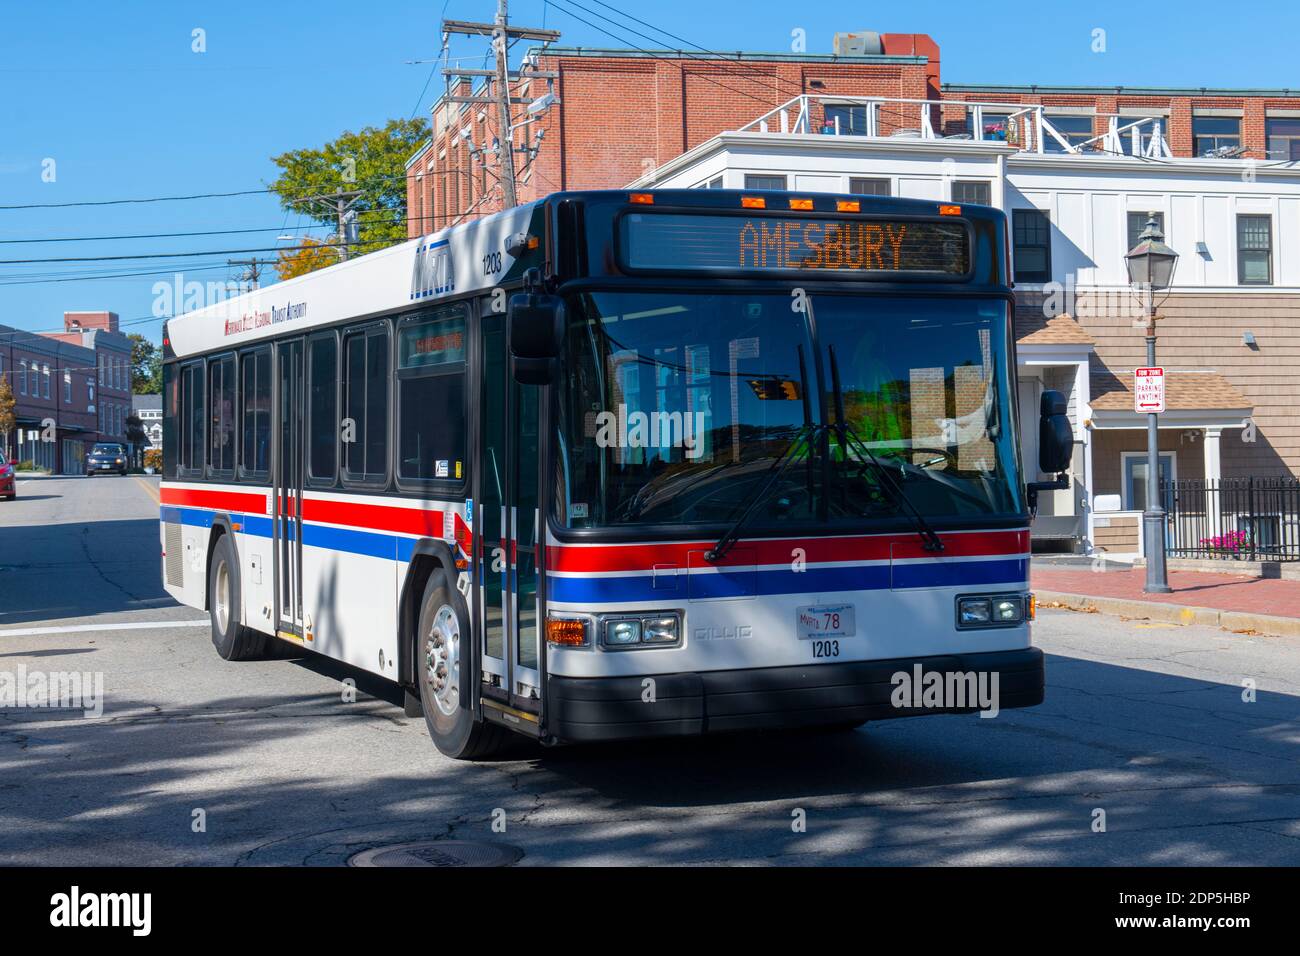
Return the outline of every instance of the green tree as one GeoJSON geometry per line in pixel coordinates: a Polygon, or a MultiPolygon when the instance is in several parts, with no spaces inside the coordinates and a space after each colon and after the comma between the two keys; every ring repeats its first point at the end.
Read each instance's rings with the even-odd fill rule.
{"type": "Polygon", "coordinates": [[[7,454],[9,438],[16,428],[16,401],[12,388],[9,383],[7,374],[0,374],[0,449],[7,454]]]}
{"type": "Polygon", "coordinates": [[[132,368],[132,390],[134,394],[156,394],[161,392],[162,368],[162,356],[160,348],[139,333],[129,333],[132,346],[131,364],[132,368]]]}
{"type": "MultiPolygon", "coordinates": [[[[361,194],[350,206],[357,214],[360,242],[351,250],[354,255],[372,252],[406,240],[406,187],[405,162],[429,136],[429,123],[424,119],[389,120],[383,128],[366,127],[357,132],[347,132],[320,147],[293,150],[271,158],[282,173],[268,188],[279,197],[282,208],[337,229],[336,212],[310,197],[356,191],[361,194]]],[[[309,256],[295,263],[305,271],[335,263],[338,257],[309,256]]]]}

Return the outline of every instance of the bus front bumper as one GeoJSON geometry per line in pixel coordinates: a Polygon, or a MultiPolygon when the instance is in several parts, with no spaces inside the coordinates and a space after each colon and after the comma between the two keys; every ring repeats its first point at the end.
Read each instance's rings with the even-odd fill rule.
{"type": "Polygon", "coordinates": [[[1044,659],[1041,650],[1032,647],[1008,651],[758,669],[603,678],[547,677],[547,733],[563,742],[593,742],[860,722],[939,713],[968,713],[1035,706],[1044,697],[1044,659]]]}

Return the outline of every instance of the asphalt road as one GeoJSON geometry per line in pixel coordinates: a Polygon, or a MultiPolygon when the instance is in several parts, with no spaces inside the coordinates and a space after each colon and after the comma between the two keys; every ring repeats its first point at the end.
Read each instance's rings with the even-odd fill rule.
{"type": "Polygon", "coordinates": [[[836,735],[782,734],[544,751],[527,746],[512,759],[476,764],[448,761],[430,745],[422,721],[365,692],[345,703],[341,679],[359,675],[315,658],[226,665],[216,657],[198,612],[175,606],[160,588],[156,504],[145,479],[105,477],[20,481],[18,501],[0,504],[0,673],[75,671],[103,674],[104,715],[15,707],[0,710],[0,864],[336,864],[371,846],[435,838],[505,842],[524,849],[522,864],[1042,864],[1300,864],[1300,642],[1049,610],[1041,613],[1036,640],[1049,653],[1047,699],[1043,706],[987,719],[971,716],[895,720],[836,735]],[[1257,684],[1256,700],[1242,701],[1245,679],[1257,684]],[[791,826],[802,809],[807,831],[791,826]]]}

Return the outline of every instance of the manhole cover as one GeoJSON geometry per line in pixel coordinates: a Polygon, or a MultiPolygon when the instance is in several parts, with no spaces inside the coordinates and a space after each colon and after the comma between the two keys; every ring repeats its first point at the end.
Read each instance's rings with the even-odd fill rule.
{"type": "Polygon", "coordinates": [[[523,857],[523,851],[517,847],[503,844],[462,841],[434,841],[378,847],[358,853],[348,860],[348,865],[356,867],[495,867],[512,865],[523,857]]]}

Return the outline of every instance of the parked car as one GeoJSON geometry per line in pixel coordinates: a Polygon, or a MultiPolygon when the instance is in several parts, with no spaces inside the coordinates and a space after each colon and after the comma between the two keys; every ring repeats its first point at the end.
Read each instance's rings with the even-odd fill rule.
{"type": "Polygon", "coordinates": [[[116,472],[120,475],[126,476],[128,468],[128,461],[126,451],[123,445],[116,443],[96,443],[87,457],[85,466],[87,476],[108,472],[116,472]]]}
{"type": "Polygon", "coordinates": [[[0,460],[0,497],[12,500],[16,498],[16,488],[15,469],[17,462],[15,458],[8,461],[0,460]]]}

